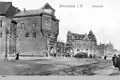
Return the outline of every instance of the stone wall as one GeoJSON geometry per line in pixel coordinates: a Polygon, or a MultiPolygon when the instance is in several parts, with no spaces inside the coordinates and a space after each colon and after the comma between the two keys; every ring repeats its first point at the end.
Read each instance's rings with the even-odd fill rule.
{"type": "Polygon", "coordinates": [[[17,27],[17,35],[18,35],[16,44],[17,46],[17,52],[31,54],[41,54],[42,51],[49,50],[48,48],[52,47],[51,46],[55,47],[55,44],[50,45],[49,42],[50,44],[50,40],[55,39],[53,40],[57,41],[57,37],[59,33],[58,30],[59,30],[59,26],[53,23],[52,18],[51,16],[47,16],[47,18],[44,14],[41,18],[40,14],[39,16],[35,16],[21,17],[14,18],[14,20],[18,22],[17,27]],[[36,36],[34,38],[33,34],[35,31],[36,36]],[[45,20],[48,20],[47,24],[46,22],[45,24],[45,20]],[[27,35],[28,37],[25,36],[27,35]]]}
{"type": "Polygon", "coordinates": [[[39,16],[31,16],[33,17],[28,17],[14,18],[14,20],[16,20],[18,22],[17,27],[17,39],[16,44],[17,42],[16,46],[17,44],[17,52],[30,54],[35,53],[35,54],[39,54],[41,50],[45,50],[46,46],[45,43],[46,45],[46,39],[43,35],[41,31],[41,19],[40,21],[41,17],[39,16]],[[36,37],[33,37],[33,33],[35,32],[36,33],[36,37]],[[34,27],[33,25],[34,23],[34,27]]]}

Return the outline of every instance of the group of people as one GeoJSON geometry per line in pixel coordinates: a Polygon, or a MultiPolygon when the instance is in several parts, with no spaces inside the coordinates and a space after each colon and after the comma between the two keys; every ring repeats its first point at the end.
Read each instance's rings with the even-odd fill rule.
{"type": "Polygon", "coordinates": [[[112,57],[113,67],[114,65],[114,67],[119,69],[120,71],[120,55],[113,54],[115,55],[112,57]]]}

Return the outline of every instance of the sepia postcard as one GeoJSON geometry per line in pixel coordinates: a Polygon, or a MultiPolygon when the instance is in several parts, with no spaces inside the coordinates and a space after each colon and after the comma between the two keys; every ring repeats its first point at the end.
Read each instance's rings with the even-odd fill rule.
{"type": "Polygon", "coordinates": [[[120,76],[120,36],[119,38],[120,30],[120,1],[118,0],[60,0],[0,0],[0,76],[4,78],[4,77],[15,76],[39,76],[37,77],[44,76],[74,76],[78,77],[87,76],[120,76]]]}

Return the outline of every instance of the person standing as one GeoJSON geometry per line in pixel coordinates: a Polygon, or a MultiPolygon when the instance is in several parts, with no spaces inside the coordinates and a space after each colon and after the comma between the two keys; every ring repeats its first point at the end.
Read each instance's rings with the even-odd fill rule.
{"type": "Polygon", "coordinates": [[[120,72],[120,55],[118,55],[116,59],[116,66],[119,70],[120,72]]]}

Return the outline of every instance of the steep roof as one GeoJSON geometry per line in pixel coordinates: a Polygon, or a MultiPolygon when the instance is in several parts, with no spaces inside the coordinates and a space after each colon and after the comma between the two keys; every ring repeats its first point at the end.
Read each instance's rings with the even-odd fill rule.
{"type": "Polygon", "coordinates": [[[12,2],[0,2],[0,15],[5,15],[11,6],[12,6],[12,2]]]}
{"type": "Polygon", "coordinates": [[[7,17],[11,17],[16,14],[16,13],[20,11],[19,9],[13,6],[12,7],[12,2],[0,2],[0,15],[6,16],[7,17]]]}
{"type": "Polygon", "coordinates": [[[21,16],[36,15],[40,15],[38,14],[44,13],[43,9],[51,9],[55,11],[47,2],[42,8],[34,10],[30,10],[22,11],[18,13],[15,15],[14,16],[14,17],[21,16]]]}
{"type": "Polygon", "coordinates": [[[15,15],[14,16],[14,17],[19,16],[25,16],[30,15],[34,15],[42,13],[42,10],[40,9],[35,9],[37,10],[32,10],[22,11],[18,13],[15,15]]]}
{"type": "Polygon", "coordinates": [[[79,39],[83,40],[85,36],[85,34],[81,34],[73,33],[71,34],[73,35],[79,39]]]}
{"type": "Polygon", "coordinates": [[[96,38],[92,31],[93,30],[90,30],[88,36],[91,41],[95,41],[96,43],[96,38]]]}
{"type": "Polygon", "coordinates": [[[46,3],[42,8],[43,9],[51,9],[55,11],[56,10],[52,8],[49,4],[50,3],[46,3]]]}
{"type": "Polygon", "coordinates": [[[69,34],[74,36],[76,40],[86,40],[95,41],[96,43],[96,40],[95,36],[91,30],[88,35],[87,33],[83,34],[74,33],[70,31],[69,30],[67,34],[69,35],[69,34]]]}
{"type": "Polygon", "coordinates": [[[85,34],[72,33],[73,32],[68,31],[68,34],[70,34],[74,36],[76,40],[77,39],[83,40],[85,36],[85,34]]]}

